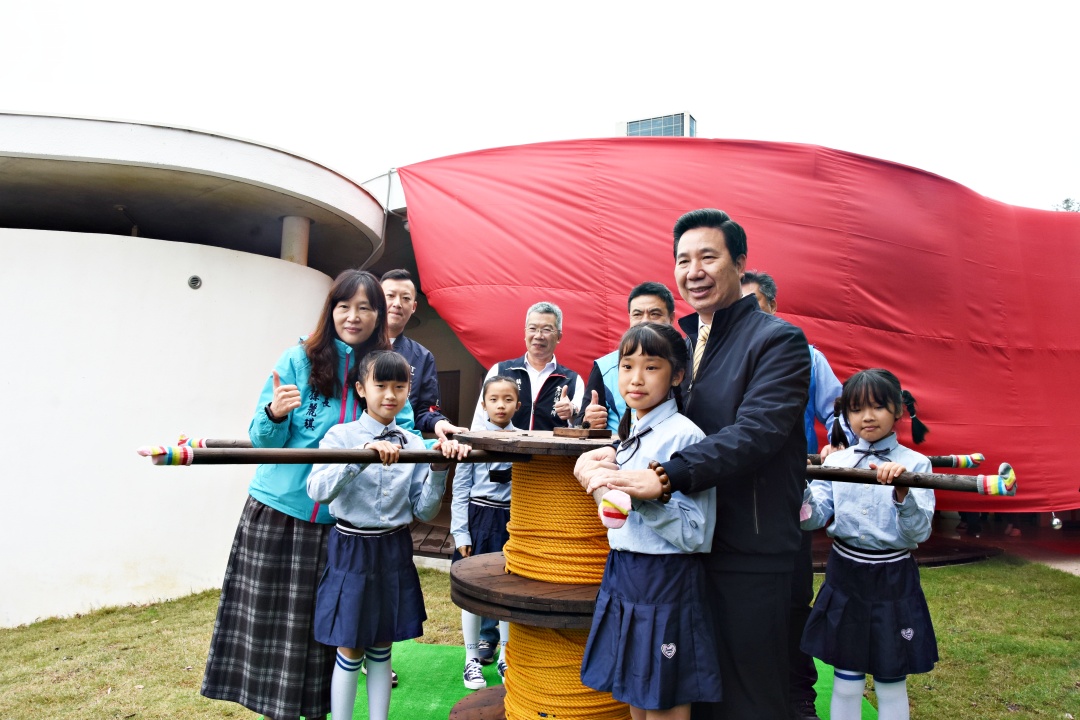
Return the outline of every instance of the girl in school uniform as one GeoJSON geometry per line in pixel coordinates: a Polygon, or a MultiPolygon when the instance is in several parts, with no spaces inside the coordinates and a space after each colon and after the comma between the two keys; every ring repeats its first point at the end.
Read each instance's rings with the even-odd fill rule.
{"type": "MultiPolygon", "coordinates": [[[[452,562],[471,556],[501,551],[509,538],[507,527],[510,515],[511,477],[511,463],[465,464],[457,469],[453,483],[453,499],[451,509],[451,531],[456,547],[452,562]]],[[[516,432],[511,419],[521,406],[516,379],[496,374],[484,382],[481,399],[487,418],[484,431],[516,432]]],[[[467,689],[480,689],[487,685],[480,665],[485,664],[481,646],[482,622],[496,623],[462,609],[462,628],[466,651],[466,659],[463,672],[463,683],[467,689]]],[[[501,677],[505,677],[507,666],[505,649],[508,635],[508,622],[499,621],[498,626],[500,652],[497,669],[501,677]]]]}
{"type": "MultiPolygon", "coordinates": [[[[608,532],[610,548],[581,669],[582,683],[599,691],[610,691],[615,699],[629,704],[634,720],[689,718],[691,702],[718,702],[721,698],[719,670],[706,591],[707,584],[699,554],[711,548],[715,510],[715,489],[686,495],[676,491],[658,501],[633,500],[625,524],[608,532]]],[[[663,463],[675,452],[704,438],[703,432],[681,413],[680,385],[689,364],[684,340],[672,326],[645,322],[631,328],[620,341],[618,390],[628,406],[619,426],[619,439],[615,460],[620,470],[647,470],[651,461],[663,463]]],[[[599,502],[606,491],[593,492],[599,502]]]]}
{"type": "MultiPolygon", "coordinates": [[[[322,719],[329,710],[330,682],[335,654],[314,639],[312,631],[316,591],[326,558],[327,537],[333,521],[326,507],[310,500],[304,487],[311,465],[265,464],[257,466],[230,553],[201,691],[207,697],[235,702],[272,720],[322,719]]],[[[257,448],[314,448],[333,425],[357,418],[360,410],[351,390],[358,361],[370,351],[388,349],[385,296],[377,278],[364,270],[346,270],[337,277],[329,290],[315,332],[283,353],[264,386],[249,428],[250,441],[257,448]]]]}
{"type": "MultiPolygon", "coordinates": [[[[822,464],[833,467],[876,469],[879,485],[814,480],[804,493],[803,530],[825,527],[833,542],[824,581],[804,630],[801,650],[834,666],[834,682],[830,713],[832,720],[857,720],[860,716],[866,673],[874,676],[881,720],[906,720],[909,716],[906,675],[931,671],[938,657],[935,635],[912,550],[929,537],[935,504],[933,489],[891,487],[892,482],[902,471],[931,472],[930,459],[899,444],[894,429],[906,405],[913,420],[913,435],[920,439],[926,428],[915,420],[914,400],[891,372],[879,368],[857,372],[844,385],[839,403],[858,442],[853,446],[831,453],[822,464]]],[[[847,445],[842,436],[834,433],[833,446],[847,445]]]]}
{"type": "MultiPolygon", "coordinates": [[[[449,464],[395,464],[401,449],[425,450],[422,439],[399,428],[394,418],[408,404],[411,369],[405,358],[394,352],[375,352],[365,357],[359,366],[356,390],[363,412],[357,420],[333,427],[319,444],[324,448],[377,450],[383,464],[316,464],[307,479],[307,492],[316,503],[328,503],[336,524],[329,538],[327,564],[319,587],[315,610],[315,639],[338,650],[331,686],[331,712],[334,718],[352,718],[361,663],[366,658],[369,719],[387,720],[391,686],[391,643],[421,636],[426,615],[419,579],[413,560],[409,524],[415,519],[428,520],[439,511],[449,464]]],[[[446,458],[462,459],[471,448],[452,440],[435,444],[446,458]]]]}

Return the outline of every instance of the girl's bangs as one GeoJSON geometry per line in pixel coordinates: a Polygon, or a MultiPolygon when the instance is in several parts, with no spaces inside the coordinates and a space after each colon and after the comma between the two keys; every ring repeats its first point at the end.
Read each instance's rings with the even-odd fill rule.
{"type": "Polygon", "coordinates": [[[654,357],[667,358],[670,351],[668,343],[665,339],[649,328],[639,325],[630,329],[624,336],[619,348],[619,357],[634,355],[640,350],[644,355],[654,357]]]}
{"type": "Polygon", "coordinates": [[[886,378],[876,373],[863,371],[849,381],[850,388],[845,387],[842,396],[844,410],[849,411],[859,408],[879,406],[889,407],[894,412],[901,407],[898,392],[886,378]]]}
{"type": "MultiPolygon", "coordinates": [[[[411,378],[411,368],[407,360],[401,355],[395,352],[378,352],[371,363],[369,372],[373,380],[379,382],[408,382],[411,378]]],[[[361,383],[366,381],[367,375],[361,379],[361,383]]]]}

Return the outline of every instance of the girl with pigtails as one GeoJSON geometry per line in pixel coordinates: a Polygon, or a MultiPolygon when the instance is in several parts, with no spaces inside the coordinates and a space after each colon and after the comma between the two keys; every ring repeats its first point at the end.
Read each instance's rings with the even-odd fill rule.
{"type": "Polygon", "coordinates": [[[929,537],[935,502],[933,489],[892,487],[893,480],[905,471],[930,472],[930,459],[899,444],[893,428],[906,407],[912,420],[912,436],[916,443],[921,442],[927,429],[915,416],[915,401],[890,371],[871,368],[854,374],[844,385],[838,406],[858,440],[849,448],[840,421],[834,423],[831,444],[840,448],[823,460],[826,467],[876,469],[879,485],[814,480],[805,491],[801,528],[811,530],[826,526],[833,543],[824,581],[806,625],[801,645],[803,651],[835,667],[830,712],[832,720],[857,720],[860,716],[866,674],[873,674],[881,720],[906,720],[909,716],[906,675],[931,671],[938,658],[936,639],[912,550],[929,537]]]}

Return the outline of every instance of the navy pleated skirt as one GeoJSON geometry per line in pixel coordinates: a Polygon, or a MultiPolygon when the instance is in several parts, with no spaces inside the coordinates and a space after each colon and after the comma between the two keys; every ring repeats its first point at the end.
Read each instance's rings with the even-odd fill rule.
{"type": "MultiPolygon", "coordinates": [[[[509,507],[496,507],[470,502],[468,509],[468,528],[472,543],[472,555],[477,555],[495,552],[501,552],[509,537],[507,529],[510,514],[509,507]]],[[[451,562],[455,562],[462,557],[455,548],[451,562]]]]}
{"type": "Polygon", "coordinates": [[[839,553],[834,544],[827,566],[824,584],[819,592],[804,630],[801,647],[804,652],[840,669],[862,672],[881,678],[894,678],[930,671],[938,659],[936,639],[925,597],[921,588],[917,563],[912,556],[889,562],[871,563],[856,561],[839,553]]]}
{"type": "Polygon", "coordinates": [[[411,534],[405,526],[389,534],[375,536],[353,535],[336,528],[331,532],[328,544],[327,566],[319,586],[315,609],[315,638],[326,645],[359,649],[385,642],[397,642],[422,636],[426,614],[419,579],[413,560],[411,534]]]}
{"type": "Polygon", "coordinates": [[[681,554],[651,555],[613,550],[609,555],[598,596],[592,625],[584,654],[581,675],[583,684],[596,690],[611,692],[615,699],[641,709],[666,709],[693,702],[717,702],[721,700],[721,685],[712,617],[706,595],[707,582],[701,556],[681,554]]]}

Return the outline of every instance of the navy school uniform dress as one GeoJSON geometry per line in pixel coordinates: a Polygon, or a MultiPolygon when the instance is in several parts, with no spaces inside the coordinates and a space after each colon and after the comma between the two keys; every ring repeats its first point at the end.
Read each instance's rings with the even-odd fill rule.
{"type": "MultiPolygon", "coordinates": [[[[307,480],[308,494],[318,502],[328,503],[337,524],[328,541],[327,564],[319,586],[315,610],[315,638],[321,643],[337,647],[362,648],[385,642],[396,642],[421,636],[426,615],[418,574],[413,563],[411,534],[407,528],[414,518],[427,521],[438,512],[445,487],[446,472],[431,472],[427,464],[364,465],[316,464],[307,480]]],[[[365,412],[357,421],[333,427],[320,442],[320,448],[356,448],[377,440],[388,440],[411,450],[425,450],[423,441],[411,433],[402,432],[394,422],[386,427],[365,412]]]]}
{"type": "MultiPolygon", "coordinates": [[[[451,533],[456,544],[452,562],[457,562],[461,557],[456,548],[465,545],[472,546],[472,555],[500,552],[509,538],[507,530],[510,508],[512,462],[484,464],[462,464],[457,467],[453,483],[453,498],[451,508],[451,533]]],[[[512,424],[505,428],[501,428],[486,420],[484,430],[517,432],[512,424]]]]}
{"type": "MultiPolygon", "coordinates": [[[[611,693],[616,700],[644,709],[665,709],[693,702],[719,702],[722,694],[712,615],[707,600],[707,581],[700,553],[711,547],[715,512],[715,488],[687,495],[675,491],[667,504],[636,500],[624,526],[608,531],[610,551],[599,591],[594,616],[583,659],[581,679],[586,686],[611,693]]],[[[617,450],[616,461],[622,469],[646,469],[650,460],[665,461],[677,450],[705,437],[695,424],[677,412],[674,398],[647,413],[617,450]]]]}
{"type": "MultiPolygon", "coordinates": [[[[879,680],[893,680],[932,669],[938,658],[936,638],[912,550],[929,537],[935,504],[934,490],[911,487],[903,503],[895,503],[892,485],[872,485],[814,480],[803,497],[812,510],[810,518],[802,523],[804,531],[822,527],[833,516],[826,532],[834,539],[824,581],[805,628],[801,645],[803,651],[839,669],[871,674],[879,680]]],[[[911,472],[931,472],[930,459],[899,444],[894,433],[872,444],[861,438],[855,446],[830,454],[823,465],[830,467],[867,468],[870,463],[898,462],[911,472]]]]}

